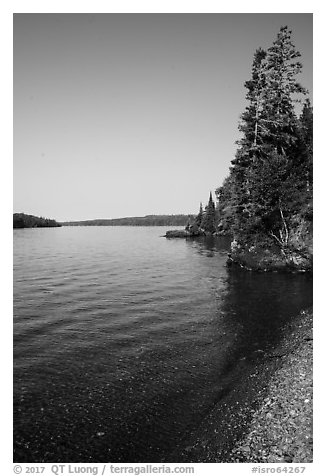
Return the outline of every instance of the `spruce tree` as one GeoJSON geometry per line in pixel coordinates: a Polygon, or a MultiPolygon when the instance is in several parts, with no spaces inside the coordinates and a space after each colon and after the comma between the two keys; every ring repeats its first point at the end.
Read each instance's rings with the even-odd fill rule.
{"type": "Polygon", "coordinates": [[[268,48],[265,63],[265,76],[266,84],[264,96],[264,117],[262,121],[265,126],[263,153],[253,165],[249,173],[249,181],[251,185],[253,204],[252,210],[260,230],[268,236],[272,236],[283,249],[288,246],[291,217],[296,214],[302,205],[302,176],[301,171],[297,166],[297,148],[300,141],[300,129],[295,112],[295,104],[306,91],[297,80],[297,75],[302,71],[302,64],[297,60],[301,55],[295,48],[291,40],[291,32],[286,26],[281,28],[272,46],[268,48]]]}
{"type": "MultiPolygon", "coordinates": [[[[298,60],[300,53],[296,51],[291,40],[291,31],[286,27],[282,27],[273,44],[266,52],[260,49],[255,53],[252,69],[252,79],[246,82],[248,106],[242,115],[239,127],[244,136],[238,143],[239,147],[231,168],[232,184],[233,230],[235,235],[244,241],[255,240],[255,235],[264,235],[268,237],[280,236],[284,230],[290,217],[300,206],[298,198],[302,189],[302,175],[295,163],[298,159],[298,146],[303,129],[303,123],[308,123],[309,112],[307,107],[300,123],[295,113],[295,102],[305,90],[297,81],[296,77],[303,67],[298,60]]],[[[310,182],[310,176],[306,169],[306,183],[310,182]]]]}
{"type": "Polygon", "coordinates": [[[222,186],[216,189],[215,193],[217,201],[216,210],[216,219],[217,231],[224,234],[232,235],[234,228],[234,223],[235,209],[237,206],[235,203],[235,193],[234,174],[230,173],[224,180],[222,186]]]}
{"type": "Polygon", "coordinates": [[[266,119],[265,101],[266,89],[266,53],[262,48],[258,48],[255,53],[252,66],[251,79],[245,82],[245,86],[247,90],[246,98],[249,103],[241,117],[239,125],[239,129],[242,133],[242,137],[237,143],[239,147],[236,153],[235,159],[231,161],[233,167],[229,170],[231,179],[229,183],[232,184],[232,191],[230,204],[233,218],[230,222],[231,229],[237,234],[239,233],[243,234],[250,224],[248,221],[251,217],[251,187],[249,170],[262,154],[264,146],[264,139],[266,132],[266,128],[264,120],[266,119]]]}
{"type": "Polygon", "coordinates": [[[300,145],[300,151],[298,151],[297,156],[299,158],[301,167],[303,168],[303,173],[305,177],[305,181],[307,196],[308,200],[312,200],[313,176],[313,109],[309,99],[307,99],[304,104],[303,110],[299,119],[300,145]]]}
{"type": "Polygon", "coordinates": [[[296,118],[294,104],[299,101],[299,95],[308,93],[297,80],[297,75],[302,71],[302,65],[298,58],[302,55],[295,48],[291,40],[291,30],[286,26],[281,28],[272,46],[267,50],[266,63],[266,82],[265,103],[266,117],[265,121],[267,133],[265,139],[265,143],[270,144],[280,154],[285,155],[296,139],[296,118]]]}
{"type": "Polygon", "coordinates": [[[199,212],[195,219],[195,225],[199,227],[197,228],[200,228],[202,223],[203,217],[203,207],[201,202],[200,205],[199,212]]]}
{"type": "Polygon", "coordinates": [[[205,209],[205,211],[201,225],[201,228],[208,234],[212,234],[216,232],[215,219],[215,206],[214,202],[212,198],[212,193],[210,192],[209,200],[207,205],[205,209]]]}
{"type": "Polygon", "coordinates": [[[266,73],[265,64],[266,52],[260,48],[255,51],[252,67],[252,78],[244,83],[247,90],[246,98],[249,103],[245,111],[241,116],[241,120],[239,126],[239,130],[243,133],[243,137],[238,143],[241,148],[241,152],[232,163],[237,164],[243,162],[244,167],[250,163],[254,153],[256,153],[259,148],[263,143],[265,128],[264,124],[265,110],[264,105],[266,86],[266,73]]]}

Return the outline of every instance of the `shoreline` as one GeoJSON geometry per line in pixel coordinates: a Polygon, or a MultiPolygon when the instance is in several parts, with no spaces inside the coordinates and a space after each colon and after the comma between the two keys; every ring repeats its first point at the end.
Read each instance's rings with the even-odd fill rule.
{"type": "Polygon", "coordinates": [[[255,413],[252,420],[249,433],[242,440],[238,442],[233,451],[234,462],[283,463],[313,463],[313,433],[312,428],[313,406],[313,380],[312,376],[313,366],[313,343],[312,328],[308,325],[312,323],[312,314],[307,314],[301,322],[296,346],[291,348],[282,347],[283,354],[279,354],[279,358],[283,359],[283,363],[273,376],[268,387],[268,395],[261,406],[255,413]]]}
{"type": "Polygon", "coordinates": [[[299,315],[283,327],[283,337],[275,348],[263,355],[250,372],[241,372],[241,379],[234,388],[226,390],[225,395],[214,406],[196,430],[184,440],[181,446],[168,461],[191,463],[221,463],[248,462],[253,463],[312,462],[312,311],[302,311],[299,315]]]}

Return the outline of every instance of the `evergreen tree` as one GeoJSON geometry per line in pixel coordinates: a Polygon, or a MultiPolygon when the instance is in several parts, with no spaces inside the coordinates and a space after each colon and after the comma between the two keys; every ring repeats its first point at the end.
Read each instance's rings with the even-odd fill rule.
{"type": "Polygon", "coordinates": [[[301,72],[302,66],[298,59],[301,55],[296,50],[291,40],[291,31],[286,27],[282,27],[271,47],[266,52],[260,49],[255,52],[250,80],[245,83],[248,105],[241,117],[239,129],[242,133],[229,175],[220,188],[216,190],[218,225],[218,231],[231,232],[238,242],[247,245],[258,243],[277,243],[284,254],[301,219],[312,220],[312,134],[313,123],[312,108],[308,99],[305,103],[299,118],[295,112],[295,106],[301,96],[307,92],[297,81],[297,75],[301,72]]]}
{"type": "MultiPolygon", "coordinates": [[[[231,203],[233,210],[233,232],[244,240],[253,239],[255,235],[276,236],[276,231],[281,232],[292,213],[297,211],[300,206],[298,198],[302,189],[302,175],[296,167],[300,137],[303,133],[303,122],[308,128],[309,105],[307,105],[300,124],[296,116],[294,105],[300,93],[306,92],[296,79],[303,66],[296,59],[301,55],[295,49],[291,41],[291,31],[286,27],[282,27],[273,44],[267,51],[257,50],[254,57],[251,80],[246,82],[248,106],[242,115],[239,129],[243,133],[231,171],[233,189],[231,203]]],[[[307,153],[303,152],[301,161],[306,162],[307,153]]]]}
{"type": "Polygon", "coordinates": [[[233,169],[230,169],[230,173],[224,180],[222,186],[216,189],[215,193],[217,201],[216,211],[216,215],[217,231],[223,234],[227,234],[232,235],[234,227],[235,218],[235,208],[237,208],[236,199],[235,187],[233,169]]]}
{"type": "Polygon", "coordinates": [[[212,234],[216,232],[215,219],[215,206],[214,202],[212,198],[212,194],[210,191],[210,194],[208,204],[205,209],[205,211],[201,225],[201,228],[206,232],[204,233],[212,234]]]}
{"type": "Polygon", "coordinates": [[[297,167],[298,147],[300,140],[300,130],[295,112],[295,104],[298,100],[300,94],[305,94],[306,90],[297,81],[297,75],[301,72],[302,64],[297,60],[301,54],[296,51],[291,39],[291,31],[286,27],[282,27],[273,44],[267,51],[265,62],[265,68],[264,117],[261,121],[265,124],[264,137],[264,146],[258,160],[252,164],[248,174],[251,192],[251,214],[255,217],[253,221],[266,236],[272,236],[283,249],[288,245],[290,221],[292,215],[298,213],[302,205],[303,192],[302,171],[297,167]]]}
{"type": "Polygon", "coordinates": [[[238,143],[241,147],[242,153],[231,163],[238,164],[244,161],[244,166],[248,165],[251,161],[254,152],[256,152],[263,143],[264,135],[266,131],[264,124],[264,118],[266,118],[264,105],[266,88],[266,52],[260,48],[255,51],[252,67],[252,78],[244,83],[247,90],[246,98],[249,103],[245,111],[241,116],[241,120],[239,126],[239,130],[243,133],[243,137],[238,143]]]}
{"type": "Polygon", "coordinates": [[[200,228],[202,223],[203,217],[203,207],[201,202],[200,205],[199,212],[195,219],[195,225],[199,227],[200,228]]]}
{"type": "Polygon", "coordinates": [[[308,200],[312,200],[313,176],[313,110],[309,99],[307,99],[304,104],[303,110],[299,120],[299,130],[300,134],[299,147],[300,148],[297,152],[296,156],[302,169],[303,174],[305,177],[306,191],[308,196],[308,200]]]}
{"type": "Polygon", "coordinates": [[[230,204],[233,220],[229,220],[230,225],[234,232],[242,231],[246,227],[248,218],[251,216],[250,206],[251,200],[251,191],[250,176],[248,171],[261,155],[264,148],[264,138],[266,134],[266,128],[265,124],[266,114],[265,102],[266,88],[266,52],[260,48],[255,51],[252,67],[252,72],[251,79],[245,82],[245,86],[247,90],[246,98],[249,103],[241,117],[239,129],[242,133],[242,138],[237,142],[239,147],[236,153],[235,159],[231,161],[233,166],[230,171],[232,191],[230,204]]]}
{"type": "Polygon", "coordinates": [[[302,71],[302,64],[297,59],[302,55],[295,48],[291,40],[291,30],[286,26],[281,28],[272,46],[267,50],[266,63],[266,75],[265,108],[267,116],[265,120],[267,133],[264,141],[273,146],[279,154],[285,155],[296,139],[296,118],[294,106],[295,102],[299,102],[299,95],[304,94],[307,92],[297,80],[297,75],[302,71]]]}

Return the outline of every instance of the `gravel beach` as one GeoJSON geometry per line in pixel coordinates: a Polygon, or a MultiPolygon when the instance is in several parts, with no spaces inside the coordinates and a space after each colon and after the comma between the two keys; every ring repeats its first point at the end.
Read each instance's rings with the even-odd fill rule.
{"type": "Polygon", "coordinates": [[[276,352],[275,356],[282,359],[282,364],[271,379],[266,396],[262,404],[254,414],[248,434],[234,447],[232,461],[239,462],[286,463],[309,463],[313,461],[312,452],[313,435],[312,426],[312,416],[313,408],[312,403],[313,383],[312,379],[313,349],[312,324],[312,314],[303,313],[301,320],[297,324],[297,329],[292,331],[290,344],[283,343],[283,349],[276,352]]]}
{"type": "Polygon", "coordinates": [[[254,367],[248,373],[243,369],[237,385],[229,390],[223,398],[214,406],[198,428],[188,439],[184,449],[174,460],[185,462],[279,463],[308,463],[313,461],[312,456],[312,362],[313,358],[312,311],[305,310],[282,329],[283,337],[277,346],[269,352],[261,355],[254,367]]]}

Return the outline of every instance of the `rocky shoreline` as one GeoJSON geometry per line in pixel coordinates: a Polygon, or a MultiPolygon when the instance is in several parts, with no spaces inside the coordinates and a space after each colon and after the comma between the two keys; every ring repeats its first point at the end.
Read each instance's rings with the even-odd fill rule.
{"type": "Polygon", "coordinates": [[[296,246],[292,246],[282,249],[275,245],[264,246],[261,244],[252,245],[240,244],[237,240],[233,239],[230,235],[222,233],[216,233],[210,234],[203,231],[202,229],[190,227],[189,229],[179,230],[168,230],[164,236],[167,238],[190,238],[195,239],[199,237],[212,236],[217,238],[226,236],[230,236],[231,246],[230,253],[228,254],[227,265],[240,267],[248,271],[271,272],[288,272],[297,273],[312,272],[313,264],[312,236],[306,237],[306,243],[296,246]]]}
{"type": "Polygon", "coordinates": [[[175,454],[173,460],[178,462],[241,463],[245,462],[256,463],[280,463],[284,462],[305,463],[312,462],[312,311],[302,311],[300,315],[285,326],[283,330],[283,338],[276,348],[261,356],[249,373],[239,376],[239,384],[228,391],[212,409],[194,433],[183,444],[184,449],[175,454]]]}
{"type": "Polygon", "coordinates": [[[231,250],[228,256],[227,265],[230,266],[235,265],[250,271],[256,271],[307,272],[312,272],[313,260],[312,247],[306,247],[306,249],[294,248],[281,249],[275,246],[264,247],[260,245],[249,246],[241,245],[235,240],[231,244],[231,250]]]}
{"type": "MultiPolygon", "coordinates": [[[[246,374],[245,370],[231,376],[234,381],[240,380],[235,387],[228,388],[198,428],[182,442],[183,449],[178,449],[172,459],[177,462],[262,463],[308,463],[313,461],[312,450],[313,439],[312,428],[312,398],[313,384],[312,380],[313,346],[312,326],[313,320],[312,311],[305,310],[281,329],[283,337],[275,349],[268,353],[262,352],[254,367],[246,374]]],[[[238,266],[248,271],[273,272],[312,272],[312,244],[308,243],[304,248],[291,249],[287,254],[282,254],[278,248],[270,248],[259,246],[247,248],[233,241],[227,262],[227,266],[238,266]]],[[[191,237],[188,231],[168,232],[166,237],[191,237]]]]}
{"type": "Polygon", "coordinates": [[[313,407],[312,403],[313,385],[312,374],[313,368],[313,353],[312,314],[303,314],[296,330],[291,333],[291,343],[284,342],[279,350],[275,353],[275,357],[282,360],[281,366],[276,371],[269,384],[267,394],[262,404],[255,412],[247,435],[232,449],[232,461],[236,462],[281,463],[311,463],[313,459],[313,438],[312,419],[313,407]]]}

